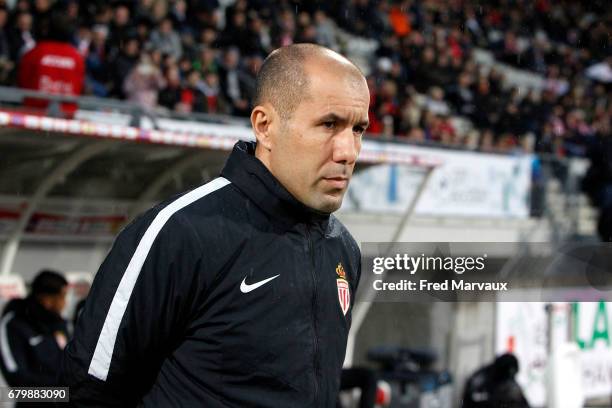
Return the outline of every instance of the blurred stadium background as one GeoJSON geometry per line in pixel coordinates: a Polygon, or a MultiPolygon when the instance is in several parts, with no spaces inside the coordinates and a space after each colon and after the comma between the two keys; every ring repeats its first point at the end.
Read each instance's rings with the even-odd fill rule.
{"type": "MultiPolygon", "coordinates": [[[[558,246],[565,242],[609,240],[612,177],[610,131],[612,64],[609,3],[604,1],[407,1],[139,0],[127,1],[0,0],[0,282],[2,300],[24,295],[26,284],[42,267],[66,271],[73,288],[73,304],[82,296],[119,230],[138,213],[166,197],[215,178],[236,139],[253,139],[247,120],[257,72],[266,54],[275,48],[297,42],[315,42],[337,50],[356,62],[367,76],[371,94],[370,126],[357,169],[339,216],[359,242],[548,242],[558,246]],[[53,14],[61,9],[60,29],[53,14]]],[[[457,402],[467,376],[505,350],[515,352],[521,364],[518,380],[533,407],[559,407],[576,397],[581,403],[609,407],[612,390],[612,346],[608,333],[612,306],[605,302],[574,304],[506,303],[465,304],[359,303],[346,363],[373,366],[366,353],[374,345],[394,345],[432,350],[438,357],[432,367],[451,373],[452,406],[457,402]],[[553,361],[553,333],[561,333],[562,342],[594,337],[599,338],[553,361]],[[574,333],[567,336],[568,322],[573,321],[574,333]]],[[[420,406],[443,406],[435,386],[419,383],[414,393],[420,406]]]]}

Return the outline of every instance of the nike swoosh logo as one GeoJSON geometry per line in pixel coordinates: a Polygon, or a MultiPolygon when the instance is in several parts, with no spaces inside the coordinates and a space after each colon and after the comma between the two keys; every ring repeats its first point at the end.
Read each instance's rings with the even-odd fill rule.
{"type": "Polygon", "coordinates": [[[43,340],[43,336],[41,335],[37,336],[36,336],[29,338],[29,344],[34,347],[41,343],[43,340]]]}
{"type": "Polygon", "coordinates": [[[246,281],[246,276],[243,280],[240,286],[240,289],[242,293],[248,293],[260,287],[278,277],[281,274],[274,276],[258,282],[253,284],[248,284],[244,281],[246,281]]]}

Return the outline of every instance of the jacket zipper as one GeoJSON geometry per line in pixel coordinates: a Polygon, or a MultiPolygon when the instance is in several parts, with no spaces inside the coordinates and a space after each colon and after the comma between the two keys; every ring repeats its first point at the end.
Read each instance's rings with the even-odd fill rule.
{"type": "Polygon", "coordinates": [[[314,378],[314,384],[315,388],[314,393],[314,405],[316,408],[318,401],[318,357],[317,359],[318,351],[318,341],[316,321],[317,288],[315,266],[315,261],[312,237],[308,225],[306,228],[308,239],[309,250],[311,259],[311,272],[313,283],[312,317],[314,339],[313,348],[314,352],[313,356],[314,378]]]}

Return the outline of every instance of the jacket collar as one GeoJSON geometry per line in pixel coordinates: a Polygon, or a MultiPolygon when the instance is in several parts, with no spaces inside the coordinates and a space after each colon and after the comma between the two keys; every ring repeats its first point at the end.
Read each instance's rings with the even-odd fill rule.
{"type": "Polygon", "coordinates": [[[238,141],[235,145],[222,171],[221,175],[234,184],[263,211],[268,214],[270,218],[289,226],[299,223],[313,224],[325,231],[328,223],[330,215],[326,213],[322,213],[306,206],[291,195],[281,183],[276,179],[259,159],[255,157],[255,142],[238,141]]]}

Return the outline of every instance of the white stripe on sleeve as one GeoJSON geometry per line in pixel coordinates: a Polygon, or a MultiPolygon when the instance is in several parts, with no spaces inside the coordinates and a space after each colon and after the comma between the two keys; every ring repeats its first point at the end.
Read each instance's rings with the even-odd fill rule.
{"type": "Polygon", "coordinates": [[[147,229],[140,241],[125,271],[113,298],[99,337],[96,346],[88,371],[89,374],[106,382],[118,331],[121,322],[137,279],[150,250],[159,232],[172,215],[183,208],[230,183],[226,178],[219,177],[182,196],[161,210],[147,229]]]}
{"type": "Polygon", "coordinates": [[[10,348],[10,346],[8,341],[7,326],[11,319],[12,320],[14,316],[14,312],[8,312],[2,319],[0,325],[0,341],[3,361],[7,371],[12,372],[16,372],[18,368],[10,348]]]}

